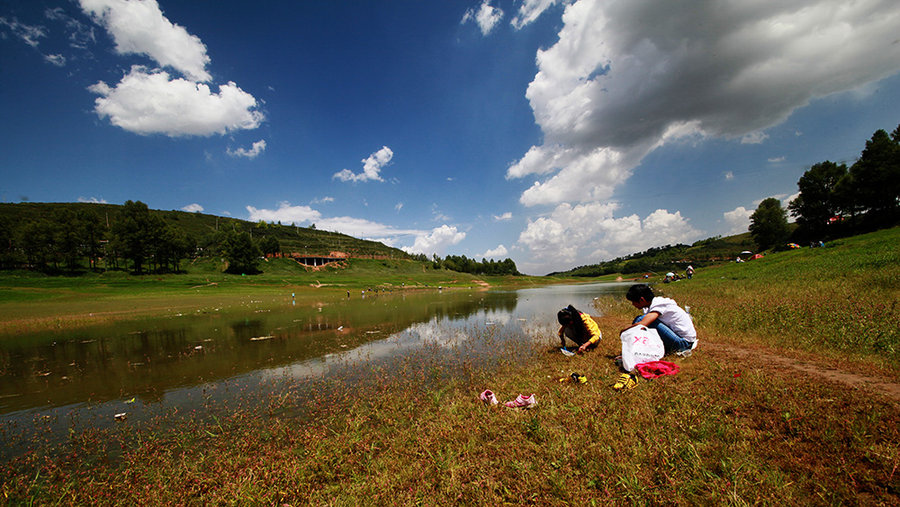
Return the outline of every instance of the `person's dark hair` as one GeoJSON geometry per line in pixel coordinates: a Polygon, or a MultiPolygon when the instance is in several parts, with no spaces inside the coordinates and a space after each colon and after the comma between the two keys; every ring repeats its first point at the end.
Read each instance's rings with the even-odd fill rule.
{"type": "Polygon", "coordinates": [[[571,323],[576,322],[576,318],[579,312],[571,304],[559,311],[557,315],[559,323],[564,326],[571,323]]]}
{"type": "Polygon", "coordinates": [[[629,288],[626,294],[626,299],[632,302],[636,302],[643,298],[648,302],[652,301],[654,294],[652,288],[646,284],[635,284],[629,288]]]}

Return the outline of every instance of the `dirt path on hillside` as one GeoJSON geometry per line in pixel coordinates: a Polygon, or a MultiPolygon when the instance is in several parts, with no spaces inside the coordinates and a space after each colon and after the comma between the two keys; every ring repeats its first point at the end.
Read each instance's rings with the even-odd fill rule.
{"type": "Polygon", "coordinates": [[[701,340],[699,347],[715,356],[725,355],[740,361],[752,360],[754,362],[761,362],[775,369],[794,370],[815,377],[845,385],[852,388],[863,388],[882,395],[900,403],[900,384],[881,378],[843,371],[834,367],[815,364],[811,362],[777,355],[760,350],[753,350],[730,344],[717,343],[701,340]]]}

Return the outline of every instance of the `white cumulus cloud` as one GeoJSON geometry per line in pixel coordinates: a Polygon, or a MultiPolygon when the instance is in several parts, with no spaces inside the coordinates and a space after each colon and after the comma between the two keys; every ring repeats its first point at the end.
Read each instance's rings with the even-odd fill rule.
{"type": "Polygon", "coordinates": [[[428,233],[420,234],[415,240],[412,246],[402,248],[408,253],[444,256],[448,247],[452,246],[462,241],[466,236],[466,234],[457,230],[456,226],[449,226],[445,224],[440,227],[435,228],[428,233]]]}
{"type": "Polygon", "coordinates": [[[347,182],[384,181],[380,174],[381,169],[391,161],[393,156],[393,151],[385,145],[381,149],[362,160],[363,164],[363,172],[356,174],[346,168],[334,174],[332,178],[347,182]]]}
{"type": "Polygon", "coordinates": [[[499,22],[502,18],[504,13],[501,9],[494,7],[490,5],[490,0],[484,0],[478,9],[471,8],[467,10],[460,23],[475,22],[484,36],[488,35],[499,22]]]}
{"type": "Polygon", "coordinates": [[[254,97],[240,89],[233,81],[219,87],[218,93],[213,93],[209,86],[180,78],[172,79],[165,71],[150,71],[140,66],[135,66],[114,88],[101,81],[89,87],[90,91],[99,95],[95,102],[95,111],[101,118],[108,117],[111,123],[125,130],[139,134],[164,134],[171,137],[192,136],[206,136],[244,129],[255,129],[263,120],[265,115],[255,110],[257,103],[254,97]]]}
{"type": "Polygon", "coordinates": [[[755,210],[753,209],[747,209],[743,206],[739,206],[733,210],[723,213],[724,218],[728,228],[727,235],[733,235],[747,232],[750,224],[750,217],[755,210]]]}
{"type": "Polygon", "coordinates": [[[531,220],[517,242],[531,253],[531,260],[524,264],[528,270],[540,266],[554,265],[568,270],[573,264],[580,265],[594,263],[663,245],[692,242],[700,235],[680,213],[659,209],[642,219],[636,214],[620,218],[613,217],[619,205],[610,203],[591,203],[575,205],[564,203],[556,207],[550,215],[531,220]]]}
{"type": "Polygon", "coordinates": [[[423,231],[416,229],[404,229],[376,222],[366,219],[344,216],[342,217],[327,217],[316,221],[317,227],[322,230],[335,231],[362,239],[375,240],[378,238],[384,238],[390,240],[391,244],[395,243],[402,237],[414,236],[423,234],[423,231]]]}
{"type": "Polygon", "coordinates": [[[103,204],[107,204],[106,200],[95,197],[88,197],[90,198],[82,197],[78,197],[78,202],[83,203],[103,204]]]}
{"type": "Polygon", "coordinates": [[[536,174],[541,178],[520,197],[524,205],[595,201],[609,197],[651,150],[687,135],[762,142],[765,129],[781,123],[794,111],[818,97],[850,90],[900,71],[900,44],[895,44],[900,4],[893,0],[876,0],[849,3],[843,0],[764,2],[660,2],[652,0],[579,0],[567,5],[556,44],[537,53],[538,71],[525,93],[544,135],[542,144],[531,149],[508,169],[510,179],[536,174]]]}
{"type": "Polygon", "coordinates": [[[301,224],[305,222],[312,222],[317,220],[322,216],[319,212],[307,206],[293,206],[287,202],[281,202],[276,210],[264,209],[259,209],[252,206],[246,206],[249,215],[247,219],[253,222],[263,221],[301,224]]]}
{"type": "MultiPolygon", "coordinates": [[[[365,219],[344,216],[340,217],[325,217],[319,211],[307,206],[295,206],[287,202],[281,202],[276,209],[261,209],[251,206],[246,206],[248,213],[248,220],[253,221],[277,222],[300,225],[308,225],[315,224],[318,230],[332,231],[363,239],[379,241],[389,245],[397,244],[404,237],[427,235],[427,231],[416,229],[402,229],[365,219]]],[[[334,199],[326,198],[319,201],[324,202],[334,199]]]]}
{"type": "Polygon", "coordinates": [[[265,140],[261,140],[251,144],[251,149],[239,148],[235,150],[228,149],[227,154],[233,157],[255,158],[263,152],[267,147],[265,140]]]}
{"type": "Polygon", "coordinates": [[[507,221],[512,219],[512,213],[510,212],[506,212],[500,215],[494,215],[493,218],[496,221],[507,221]]]}
{"type": "Polygon", "coordinates": [[[206,67],[210,60],[205,46],[198,37],[189,33],[184,27],[174,24],[163,15],[156,0],[79,0],[82,10],[107,30],[114,40],[117,52],[121,54],[142,54],[148,56],[162,66],[167,66],[175,69],[190,79],[201,82],[210,81],[211,77],[206,67]]]}
{"type": "Polygon", "coordinates": [[[626,180],[631,175],[631,170],[650,149],[646,146],[638,146],[623,150],[606,147],[597,148],[589,152],[583,152],[558,145],[534,147],[518,162],[508,169],[507,177],[515,177],[532,173],[541,174],[558,169],[556,174],[542,181],[535,181],[533,185],[523,192],[519,202],[527,206],[558,203],[569,201],[579,202],[598,201],[606,199],[612,195],[615,188],[626,180]]]}
{"type": "Polygon", "coordinates": [[[492,259],[497,260],[501,258],[505,258],[508,254],[508,250],[504,245],[500,244],[496,248],[487,250],[484,254],[475,257],[481,260],[481,258],[488,259],[492,259]]]}
{"type": "MultiPolygon", "coordinates": [[[[101,80],[88,89],[101,96],[95,100],[95,112],[102,118],[108,118],[113,125],[138,134],[163,134],[171,137],[208,136],[237,130],[257,128],[264,119],[255,98],[232,82],[219,86],[216,94],[207,83],[213,78],[206,68],[210,61],[205,44],[197,37],[165,17],[156,0],[79,0],[82,11],[107,31],[113,40],[118,55],[142,55],[151,59],[158,67],[133,66],[117,85],[111,86],[101,80]],[[171,69],[184,77],[169,76],[171,69]]],[[[79,25],[69,25],[73,32],[73,44],[82,46],[94,36],[79,25]]],[[[47,12],[50,19],[59,19],[64,15],[54,9],[47,12]]]]}
{"type": "Polygon", "coordinates": [[[188,212],[202,212],[204,211],[204,207],[197,203],[192,203],[181,208],[181,210],[188,212]]]}

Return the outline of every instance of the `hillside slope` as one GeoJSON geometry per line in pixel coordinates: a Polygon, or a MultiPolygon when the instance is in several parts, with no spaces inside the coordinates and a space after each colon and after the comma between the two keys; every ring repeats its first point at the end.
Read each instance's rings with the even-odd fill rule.
{"type": "Polygon", "coordinates": [[[567,271],[554,273],[547,275],[591,277],[615,273],[629,274],[640,273],[657,273],[669,271],[683,272],[689,264],[696,268],[734,259],[745,251],[755,251],[756,247],[748,232],[738,235],[723,237],[715,237],[698,241],[689,246],[682,244],[651,248],[645,251],[590,265],[580,266],[567,271]]]}
{"type": "MultiPolygon", "coordinates": [[[[364,240],[338,233],[291,225],[254,223],[234,218],[172,210],[151,210],[150,213],[162,217],[169,224],[181,230],[198,241],[220,230],[233,229],[250,233],[257,239],[266,236],[274,236],[279,242],[283,252],[295,252],[305,255],[327,255],[335,251],[344,252],[354,257],[365,257],[406,259],[411,258],[404,251],[387,246],[379,242],[364,240]]],[[[0,203],[0,224],[12,228],[31,221],[44,220],[52,221],[57,215],[65,210],[76,213],[90,213],[96,215],[106,227],[112,226],[123,206],[112,204],[77,203],[0,203]]]]}

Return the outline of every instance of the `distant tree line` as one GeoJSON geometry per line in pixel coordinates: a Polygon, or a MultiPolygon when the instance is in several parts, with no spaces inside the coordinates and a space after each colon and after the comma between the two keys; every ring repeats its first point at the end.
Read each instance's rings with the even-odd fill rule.
{"type": "Polygon", "coordinates": [[[896,225],[900,220],[900,124],[890,135],[883,129],[875,132],[867,142],[858,160],[849,167],[828,160],[813,165],[798,181],[799,195],[784,209],[776,198],[764,199],[751,217],[750,233],[760,250],[783,247],[787,241],[802,243],[852,235],[896,225]],[[787,222],[787,211],[796,219],[797,227],[792,231],[787,222]]]}
{"type": "Polygon", "coordinates": [[[85,259],[92,267],[102,255],[105,239],[104,228],[97,215],[87,212],[74,212],[70,210],[59,210],[49,219],[39,219],[16,224],[6,221],[0,223],[0,268],[7,269],[22,267],[32,267],[43,270],[72,270],[78,268],[85,259]]]}
{"type": "MultiPolygon", "coordinates": [[[[508,258],[501,261],[489,260],[483,259],[479,262],[474,259],[470,259],[465,256],[461,256],[449,255],[442,259],[435,254],[432,255],[431,264],[434,269],[444,269],[459,272],[482,275],[520,275],[514,261],[508,258]]],[[[425,254],[417,254],[412,256],[413,260],[427,263],[429,260],[425,254]]]]}
{"type": "Polygon", "coordinates": [[[548,276],[561,276],[594,277],[616,273],[626,275],[673,272],[681,272],[689,265],[696,268],[710,265],[732,257],[740,251],[753,247],[753,242],[748,235],[725,238],[716,236],[696,241],[692,245],[680,244],[653,247],[643,251],[596,264],[580,266],[567,271],[549,273],[548,276]]]}
{"type": "MultiPolygon", "coordinates": [[[[24,269],[56,274],[84,271],[123,270],[137,274],[154,273],[179,273],[184,261],[200,257],[221,258],[227,265],[225,272],[239,274],[254,274],[259,272],[260,261],[263,256],[279,254],[282,245],[276,235],[284,230],[282,225],[261,221],[248,230],[239,228],[235,220],[220,229],[216,221],[216,230],[196,237],[187,233],[177,225],[177,215],[152,212],[144,202],[128,200],[118,210],[102,216],[89,208],[74,211],[64,207],[38,217],[20,221],[0,220],[0,269],[24,269]]],[[[519,275],[517,267],[511,259],[500,261],[482,259],[481,263],[463,256],[448,256],[442,260],[435,255],[431,260],[423,254],[411,258],[436,268],[483,275],[519,275]]],[[[326,231],[316,234],[335,235],[326,231]]]]}
{"type": "Polygon", "coordinates": [[[585,277],[593,277],[616,273],[627,274],[643,273],[674,270],[682,267],[678,261],[684,258],[690,245],[678,244],[651,248],[642,252],[632,254],[596,264],[580,266],[568,271],[551,273],[547,276],[562,275],[585,277]]]}
{"type": "Polygon", "coordinates": [[[145,203],[128,200],[114,216],[102,218],[89,210],[74,211],[66,209],[57,210],[50,217],[35,219],[15,224],[0,223],[0,269],[27,269],[51,273],[79,271],[85,269],[95,270],[120,269],[137,273],[176,273],[181,271],[181,262],[201,255],[221,257],[228,263],[227,271],[234,273],[257,273],[260,255],[279,252],[280,246],[278,240],[272,236],[263,236],[254,241],[249,233],[233,229],[214,232],[198,240],[156,214],[152,214],[145,203]]]}

